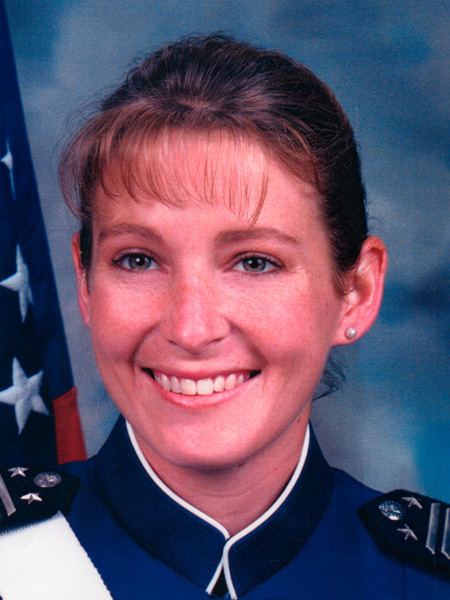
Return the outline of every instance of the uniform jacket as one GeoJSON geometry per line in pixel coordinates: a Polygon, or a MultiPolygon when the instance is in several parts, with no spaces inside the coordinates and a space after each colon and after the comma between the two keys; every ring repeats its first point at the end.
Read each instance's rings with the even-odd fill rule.
{"type": "Polygon", "coordinates": [[[181,599],[186,600],[204,600],[214,595],[252,600],[395,600],[442,600],[450,598],[450,582],[383,554],[358,516],[358,508],[378,494],[345,473],[328,465],[313,434],[301,474],[285,500],[272,515],[248,534],[228,542],[224,533],[195,510],[179,501],[150,477],[133,447],[122,417],[98,455],[86,462],[66,465],[67,469],[81,479],[81,486],[67,517],[72,528],[98,570],[115,600],[181,599]]]}

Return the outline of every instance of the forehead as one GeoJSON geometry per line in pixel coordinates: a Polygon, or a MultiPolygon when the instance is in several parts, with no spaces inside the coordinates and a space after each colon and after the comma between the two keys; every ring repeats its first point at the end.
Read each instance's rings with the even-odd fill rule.
{"type": "Polygon", "coordinates": [[[138,147],[131,146],[122,150],[118,157],[109,163],[97,188],[93,206],[94,218],[132,201],[147,204],[160,203],[169,207],[184,207],[194,205],[211,205],[223,207],[250,223],[255,223],[267,202],[269,187],[273,198],[275,188],[279,188],[278,201],[283,205],[283,190],[289,189],[291,195],[297,195],[299,212],[305,196],[314,197],[318,209],[318,194],[313,186],[291,172],[274,157],[263,144],[251,137],[223,131],[198,133],[171,130],[165,131],[138,147]]]}

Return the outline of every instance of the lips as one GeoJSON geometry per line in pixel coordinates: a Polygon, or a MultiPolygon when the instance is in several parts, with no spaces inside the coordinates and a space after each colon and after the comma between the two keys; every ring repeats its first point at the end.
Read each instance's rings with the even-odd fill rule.
{"type": "Polygon", "coordinates": [[[170,374],[148,369],[143,369],[166,391],[170,391],[174,393],[193,396],[196,395],[209,395],[220,392],[232,390],[239,386],[258,373],[254,371],[242,371],[231,373],[221,374],[211,377],[198,379],[183,377],[179,377],[170,374]]]}

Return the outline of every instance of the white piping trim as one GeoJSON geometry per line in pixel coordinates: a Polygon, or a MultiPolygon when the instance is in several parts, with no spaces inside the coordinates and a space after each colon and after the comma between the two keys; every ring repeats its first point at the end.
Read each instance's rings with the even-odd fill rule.
{"type": "Polygon", "coordinates": [[[274,514],[284,502],[286,500],[299,478],[305,463],[308,452],[310,440],[309,424],[305,436],[302,451],[297,465],[288,483],[279,497],[261,516],[245,528],[230,538],[225,544],[223,553],[224,573],[228,589],[232,600],[236,600],[237,596],[232,579],[229,562],[229,552],[234,543],[238,541],[258,527],[274,514]]]}
{"type": "Polygon", "coordinates": [[[223,559],[222,557],[211,580],[206,589],[207,594],[211,594],[220,576],[221,572],[223,568],[223,559]]]}
{"type": "Polygon", "coordinates": [[[445,518],[443,536],[442,535],[441,553],[448,559],[450,559],[450,508],[447,508],[446,511],[445,518]]]}
{"type": "Polygon", "coordinates": [[[441,505],[439,502],[433,502],[431,505],[428,524],[428,528],[426,542],[426,547],[434,556],[436,549],[437,538],[438,530],[439,518],[441,505]]]}
{"type": "Polygon", "coordinates": [[[180,497],[163,482],[152,468],[143,454],[138,444],[133,430],[130,424],[126,422],[127,429],[131,442],[136,453],[146,471],[157,486],[173,500],[187,510],[208,523],[220,531],[226,540],[230,538],[230,535],[226,528],[214,519],[205,513],[201,511],[180,497]]]}
{"type": "Polygon", "coordinates": [[[237,596],[232,579],[229,562],[229,552],[234,543],[238,541],[261,525],[275,513],[287,498],[298,480],[303,469],[309,449],[310,439],[310,432],[309,423],[307,428],[300,457],[296,467],[288,483],[278,498],[263,514],[241,531],[231,537],[228,531],[218,522],[183,499],[170,489],[158,476],[147,461],[138,444],[131,425],[126,421],[127,430],[133,447],[140,461],[148,474],[158,487],[172,499],[184,508],[205,521],[217,529],[223,534],[226,541],[223,551],[223,555],[209,584],[205,591],[209,594],[211,593],[223,568],[225,578],[230,596],[232,600],[237,600],[237,596]]]}

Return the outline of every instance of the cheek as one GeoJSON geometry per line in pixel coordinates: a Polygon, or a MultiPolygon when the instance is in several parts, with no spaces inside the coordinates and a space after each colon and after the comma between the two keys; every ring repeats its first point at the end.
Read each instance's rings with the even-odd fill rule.
{"type": "Polygon", "coordinates": [[[155,316],[155,303],[144,294],[130,294],[129,290],[122,286],[105,286],[97,285],[91,293],[91,332],[94,348],[98,357],[109,356],[113,359],[132,355],[145,332],[151,329],[155,316]]]}
{"type": "Polygon", "coordinates": [[[237,312],[239,316],[239,326],[249,331],[257,349],[259,349],[273,361],[292,359],[304,360],[309,356],[327,354],[338,321],[339,309],[339,301],[329,294],[316,290],[316,286],[310,285],[306,281],[294,286],[281,285],[257,294],[251,294],[240,300],[237,312]]]}

